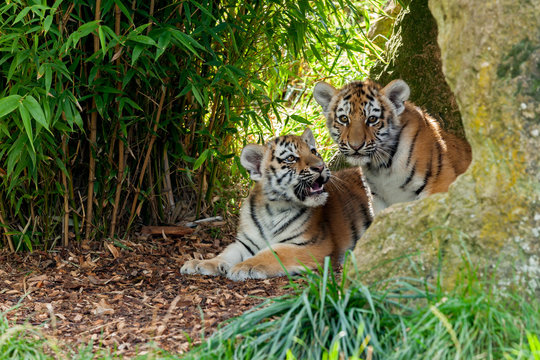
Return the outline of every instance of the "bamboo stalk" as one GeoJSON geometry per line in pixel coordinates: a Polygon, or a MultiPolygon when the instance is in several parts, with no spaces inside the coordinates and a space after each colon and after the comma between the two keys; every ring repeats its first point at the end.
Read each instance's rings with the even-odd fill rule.
{"type": "Polygon", "coordinates": [[[6,221],[5,221],[3,216],[4,208],[3,202],[0,198],[0,223],[5,226],[3,226],[4,232],[6,238],[11,252],[15,252],[15,248],[11,237],[8,232],[7,225],[6,221]]]}
{"type": "MultiPolygon", "coordinates": [[[[134,136],[133,134],[135,130],[134,125],[128,129],[127,138],[125,143],[124,154],[124,170],[127,165],[127,160],[131,152],[133,157],[135,157],[130,149],[130,145],[134,136]]],[[[123,218],[127,210],[129,201],[129,196],[124,196],[122,204],[118,210],[118,218],[123,218]]],[[[132,186],[131,178],[126,176],[123,181],[128,180],[128,187],[131,188],[132,186]]]]}
{"type": "Polygon", "coordinates": [[[148,180],[149,188],[149,200],[151,205],[152,211],[151,213],[152,217],[153,223],[156,223],[162,219],[156,199],[155,190],[154,191],[155,185],[153,173],[153,166],[149,165],[147,169],[148,180]]]}
{"type": "MultiPolygon", "coordinates": [[[[73,227],[75,235],[75,240],[80,241],[79,217],[79,216],[75,199],[75,195],[73,183],[73,176],[72,169],[70,166],[68,169],[69,177],[69,181],[68,183],[71,206],[73,221],[73,227]]],[[[69,159],[69,147],[67,147],[66,159],[69,159]]],[[[78,152],[77,150],[73,158],[77,157],[78,152]]],[[[78,144],[78,148],[79,148],[81,141],[79,140],[78,144]]]]}
{"type": "MultiPolygon", "coordinates": [[[[94,192],[95,172],[95,164],[94,151],[96,146],[97,132],[97,109],[94,95],[92,102],[92,107],[93,111],[91,115],[90,128],[90,136],[89,141],[90,145],[89,158],[89,175],[87,200],[86,223],[86,227],[85,236],[88,241],[90,238],[90,233],[92,224],[94,192]]],[[[101,0],[96,0],[95,16],[95,20],[99,22],[101,13],[101,0]]],[[[99,36],[94,32],[94,54],[99,51],[99,36]]],[[[99,70],[96,75],[96,79],[99,78],[99,70]]]]}
{"type": "Polygon", "coordinates": [[[172,188],[170,168],[167,149],[165,146],[163,153],[163,161],[164,179],[163,177],[164,187],[163,192],[165,193],[168,201],[168,205],[170,208],[171,213],[175,207],[175,203],[172,188]]]}
{"type": "Polygon", "coordinates": [[[120,198],[123,180],[124,180],[124,167],[125,163],[124,156],[124,142],[120,139],[118,148],[119,156],[119,165],[117,179],[117,185],[115,194],[115,198],[112,216],[111,226],[109,236],[111,239],[114,235],[116,230],[118,207],[118,203],[120,202],[120,198]]]}
{"type": "Polygon", "coordinates": [[[167,81],[166,79],[162,87],[162,95],[159,103],[155,121],[154,124],[153,131],[148,147],[141,170],[138,181],[133,201],[130,212],[130,218],[128,222],[128,229],[131,224],[136,214],[135,211],[137,207],[138,197],[140,193],[143,180],[149,160],[153,145],[157,137],[157,130],[159,123],[167,90],[166,85],[167,81]]]}
{"type": "Polygon", "coordinates": [[[149,25],[147,29],[147,36],[151,30],[153,22],[154,21],[150,18],[153,17],[155,4],[155,0],[151,0],[150,4],[149,15],[149,25]]]}
{"type": "MultiPolygon", "coordinates": [[[[69,203],[69,192],[67,182],[67,177],[65,172],[61,170],[62,178],[62,182],[64,190],[63,198],[64,202],[63,230],[62,234],[63,240],[63,246],[66,247],[69,245],[69,216],[70,212],[69,203]]],[[[66,136],[64,133],[62,136],[62,149],[64,156],[64,164],[67,164],[68,159],[67,158],[67,143],[66,136]]]]}
{"type": "MultiPolygon", "coordinates": [[[[110,239],[114,236],[116,229],[118,209],[118,203],[120,202],[120,198],[124,176],[124,168],[125,164],[124,155],[124,142],[120,137],[118,147],[118,165],[117,182],[115,194],[115,199],[113,207],[112,219],[109,234],[110,239]]],[[[121,11],[117,3],[115,6],[115,33],[118,37],[120,33],[121,17],[121,11]]],[[[118,103],[118,122],[115,129],[115,133],[120,130],[118,125],[121,119],[120,106],[118,103]]],[[[117,89],[121,90],[122,83],[119,75],[117,83],[117,89]]],[[[118,42],[115,47],[115,53],[118,53],[120,45],[118,42]]],[[[116,60],[116,65],[120,68],[120,55],[116,60]]],[[[112,148],[110,153],[112,161],[112,148]]]]}

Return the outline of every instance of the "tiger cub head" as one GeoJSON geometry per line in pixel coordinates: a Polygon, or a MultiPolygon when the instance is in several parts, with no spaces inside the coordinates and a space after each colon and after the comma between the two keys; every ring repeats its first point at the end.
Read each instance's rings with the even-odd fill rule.
{"type": "Polygon", "coordinates": [[[311,207],[321,206],[326,202],[328,194],[325,190],[325,184],[330,178],[330,172],[316,149],[316,142],[310,129],[306,128],[301,136],[287,135],[278,137],[272,140],[265,145],[249,144],[242,151],[240,159],[243,166],[249,171],[251,179],[259,183],[264,195],[271,201],[284,201],[297,203],[311,207]]]}
{"type": "Polygon", "coordinates": [[[404,103],[408,98],[410,93],[409,86],[402,80],[394,80],[383,88],[371,80],[351,82],[338,90],[328,83],[320,82],[314,88],[314,98],[321,106],[327,121],[326,123],[332,137],[339,146],[340,151],[351,165],[357,166],[371,164],[379,166],[384,165],[389,160],[398,140],[401,127],[400,116],[405,109],[404,103]]]}

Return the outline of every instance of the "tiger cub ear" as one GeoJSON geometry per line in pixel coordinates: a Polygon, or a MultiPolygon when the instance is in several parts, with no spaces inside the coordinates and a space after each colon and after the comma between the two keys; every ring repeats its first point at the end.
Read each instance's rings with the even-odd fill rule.
{"type": "Polygon", "coordinates": [[[313,92],[314,97],[318,104],[323,108],[323,113],[327,114],[329,109],[328,108],[331,101],[333,97],[338,91],[331,85],[325,82],[320,82],[315,85],[313,92]]]}
{"type": "Polygon", "coordinates": [[[405,107],[404,103],[409,97],[410,93],[410,89],[406,82],[400,79],[391,81],[387,86],[382,89],[382,93],[392,102],[396,109],[396,114],[399,115],[404,111],[405,107]]]}
{"type": "Polygon", "coordinates": [[[316,148],[317,146],[314,136],[310,128],[306,127],[306,128],[302,134],[301,137],[310,147],[310,149],[316,148]]]}
{"type": "Polygon", "coordinates": [[[262,176],[262,172],[261,165],[265,149],[265,147],[261,145],[253,144],[249,144],[243,148],[240,158],[241,163],[244,168],[249,171],[251,179],[255,181],[261,180],[262,176]]]}

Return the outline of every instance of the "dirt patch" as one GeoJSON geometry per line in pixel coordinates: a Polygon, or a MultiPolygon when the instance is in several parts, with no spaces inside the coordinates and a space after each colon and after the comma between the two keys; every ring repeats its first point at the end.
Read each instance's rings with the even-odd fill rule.
{"type": "Polygon", "coordinates": [[[116,348],[119,354],[130,355],[146,352],[150,342],[173,353],[187,351],[191,342],[198,343],[203,335],[208,336],[225,320],[239,315],[270,297],[286,294],[287,278],[234,282],[222,277],[188,276],[180,274],[179,270],[182,264],[194,254],[206,258],[212,257],[234,239],[230,235],[221,240],[214,240],[203,230],[190,235],[174,237],[153,235],[145,240],[114,242],[103,245],[83,244],[77,248],[63,249],[56,252],[36,252],[29,254],[12,254],[0,251],[0,309],[11,322],[26,323],[42,327],[44,331],[75,347],[94,340],[94,346],[116,348]]]}

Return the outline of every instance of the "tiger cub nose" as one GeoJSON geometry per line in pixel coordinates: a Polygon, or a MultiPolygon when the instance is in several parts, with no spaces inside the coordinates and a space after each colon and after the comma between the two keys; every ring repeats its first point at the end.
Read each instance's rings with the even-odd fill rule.
{"type": "Polygon", "coordinates": [[[311,166],[310,168],[312,171],[322,173],[322,172],[324,169],[324,164],[318,164],[314,166],[311,166]]]}
{"type": "Polygon", "coordinates": [[[351,144],[353,143],[349,144],[351,148],[355,151],[357,151],[361,149],[363,147],[364,143],[358,144],[351,144]]]}

